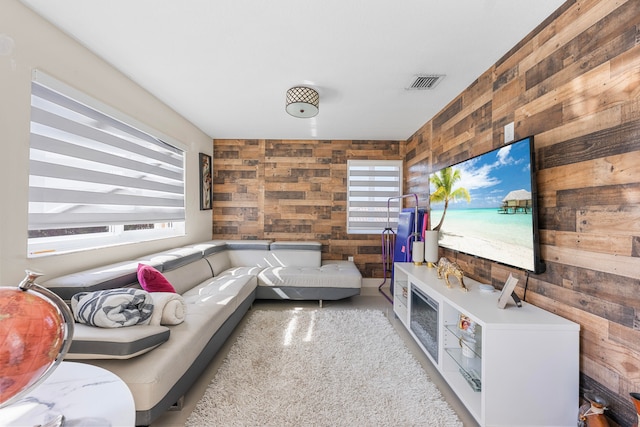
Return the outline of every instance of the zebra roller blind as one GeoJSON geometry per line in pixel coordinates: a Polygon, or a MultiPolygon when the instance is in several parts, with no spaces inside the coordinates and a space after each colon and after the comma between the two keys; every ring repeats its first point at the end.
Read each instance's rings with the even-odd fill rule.
{"type": "Polygon", "coordinates": [[[154,136],[77,100],[46,84],[49,79],[35,78],[32,82],[30,148],[29,203],[29,230],[33,230],[181,221],[185,220],[184,181],[184,152],[154,136]]]}
{"type": "Polygon", "coordinates": [[[382,233],[387,226],[396,230],[399,210],[399,200],[394,200],[389,203],[389,198],[400,196],[402,191],[402,161],[382,160],[373,161],[367,160],[349,160],[347,166],[348,170],[347,225],[348,233],[359,234],[369,234],[382,233]]]}

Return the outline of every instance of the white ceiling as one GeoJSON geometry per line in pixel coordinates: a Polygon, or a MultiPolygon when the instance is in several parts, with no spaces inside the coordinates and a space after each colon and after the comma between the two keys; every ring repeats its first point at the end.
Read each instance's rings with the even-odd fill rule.
{"type": "Polygon", "coordinates": [[[212,138],[406,140],[475,80],[564,2],[558,0],[214,0],[20,0],[25,4],[79,41],[190,121],[212,138]],[[286,90],[295,85],[306,85],[316,88],[320,94],[319,115],[310,119],[293,118],[284,111],[286,90]],[[447,75],[435,89],[427,91],[405,91],[415,73],[443,74],[447,75]]]}

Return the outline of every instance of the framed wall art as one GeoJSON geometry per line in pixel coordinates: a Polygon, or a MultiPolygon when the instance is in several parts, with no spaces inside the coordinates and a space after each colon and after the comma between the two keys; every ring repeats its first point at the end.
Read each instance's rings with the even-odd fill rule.
{"type": "Polygon", "coordinates": [[[212,209],[212,167],[211,156],[203,153],[199,153],[200,190],[200,210],[207,210],[212,209]]]}

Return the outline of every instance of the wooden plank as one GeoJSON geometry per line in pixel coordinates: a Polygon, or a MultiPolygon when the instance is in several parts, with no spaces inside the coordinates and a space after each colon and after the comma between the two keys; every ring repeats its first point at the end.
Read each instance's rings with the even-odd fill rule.
{"type": "MultiPolygon", "coordinates": [[[[608,62],[601,65],[601,66],[582,74],[575,76],[575,71],[570,69],[565,73],[574,77],[568,81],[562,74],[562,83],[556,82],[553,78],[548,82],[543,91],[539,90],[535,93],[529,94],[527,101],[516,113],[516,115],[532,115],[537,114],[547,109],[551,106],[559,103],[563,106],[570,103],[572,99],[577,99],[582,100],[587,99],[593,101],[593,98],[587,97],[595,87],[596,93],[603,91],[606,84],[609,80],[610,76],[610,66],[608,62]],[[547,90],[547,86],[552,88],[547,90]]],[[[584,110],[583,113],[589,113],[592,111],[584,110]]]]}
{"type": "Polygon", "coordinates": [[[540,188],[544,188],[548,191],[552,190],[556,191],[581,188],[586,185],[593,186],[597,186],[627,184],[631,184],[637,181],[637,177],[640,176],[640,162],[628,155],[614,155],[566,165],[558,167],[543,169],[537,172],[537,183],[540,188]],[[588,177],[588,182],[585,182],[585,177],[588,177]]]}
{"type": "MultiPolygon", "coordinates": [[[[582,294],[587,294],[606,301],[628,307],[630,313],[633,313],[635,319],[635,307],[640,306],[640,295],[638,292],[639,279],[631,277],[624,277],[596,270],[594,265],[592,269],[578,268],[571,284],[573,290],[582,294]]],[[[629,324],[624,323],[629,327],[633,327],[633,323],[629,324]]],[[[611,322],[612,319],[604,317],[611,322]]]]}
{"type": "Polygon", "coordinates": [[[640,205],[631,205],[623,206],[618,205],[614,206],[605,206],[593,207],[577,210],[577,231],[581,233],[590,234],[598,234],[612,237],[619,236],[625,236],[630,239],[630,234],[635,235],[640,235],[640,205]]]}
{"type": "Polygon", "coordinates": [[[626,235],[614,236],[606,234],[593,234],[578,232],[574,232],[554,231],[553,241],[548,243],[558,247],[563,247],[585,251],[599,253],[605,253],[615,255],[632,256],[632,238],[626,235]]]}
{"type": "Polygon", "coordinates": [[[588,293],[578,292],[572,288],[568,288],[563,286],[549,286],[539,281],[534,280],[530,280],[529,286],[529,290],[533,293],[546,296],[551,299],[564,302],[567,305],[575,307],[613,322],[632,327],[634,322],[634,311],[632,307],[625,306],[623,301],[623,303],[607,300],[588,293]]]}
{"type": "Polygon", "coordinates": [[[432,124],[434,131],[439,131],[443,124],[447,122],[456,115],[462,110],[462,97],[458,97],[452,101],[439,113],[432,119],[432,124]]]}
{"type": "Polygon", "coordinates": [[[640,183],[632,183],[630,184],[606,185],[564,190],[557,191],[557,206],[564,207],[585,207],[589,206],[626,205],[640,204],[640,183]]]}
{"type": "Polygon", "coordinates": [[[576,222],[575,220],[576,212],[575,208],[559,206],[560,207],[547,207],[539,208],[538,216],[539,218],[539,227],[543,229],[562,231],[576,231],[576,222]]]}
{"type": "Polygon", "coordinates": [[[617,126],[592,133],[539,149],[540,156],[538,163],[540,169],[554,167],[604,157],[633,152],[638,150],[638,140],[640,140],[640,121],[630,121],[617,126]]]}
{"type": "Polygon", "coordinates": [[[606,254],[599,254],[591,252],[560,247],[541,245],[542,259],[574,266],[585,268],[591,268],[596,265],[600,271],[631,278],[637,278],[640,267],[640,258],[632,257],[628,257],[606,254]]]}
{"type": "Polygon", "coordinates": [[[512,115],[514,115],[514,112],[522,103],[521,95],[524,90],[524,79],[517,77],[504,84],[493,93],[492,106],[492,110],[494,121],[496,121],[501,117],[512,115]]]}
{"type": "Polygon", "coordinates": [[[624,72],[618,72],[614,78],[611,77],[611,72],[608,66],[602,82],[597,80],[586,86],[574,92],[572,96],[568,96],[563,104],[564,108],[564,120],[569,121],[581,118],[586,114],[595,113],[619,106],[623,105],[628,102],[630,96],[635,100],[640,94],[640,61],[634,65],[636,66],[624,72]]]}
{"type": "Polygon", "coordinates": [[[524,70],[531,68],[534,64],[538,64],[545,58],[553,54],[561,46],[563,46],[572,39],[576,37],[592,25],[594,20],[606,15],[614,9],[611,4],[605,6],[600,0],[590,0],[588,1],[581,1],[578,8],[575,4],[568,7],[566,11],[556,18],[548,27],[541,29],[539,33],[533,36],[531,43],[537,48],[530,50],[530,54],[522,58],[520,62],[520,68],[524,70]]]}
{"type": "Polygon", "coordinates": [[[636,1],[629,1],[612,11],[605,17],[579,33],[571,40],[564,44],[562,48],[555,51],[526,71],[526,85],[527,89],[533,88],[552,76],[558,73],[568,64],[580,62],[583,73],[604,62],[609,58],[616,56],[633,47],[635,41],[630,34],[625,36],[622,40],[618,40],[620,28],[634,28],[640,15],[640,4],[636,1]]]}
{"type": "Polygon", "coordinates": [[[550,105],[545,109],[530,115],[527,109],[523,109],[516,112],[515,119],[515,128],[516,136],[519,138],[537,134],[550,127],[555,127],[560,125],[563,121],[563,109],[561,103],[557,103],[550,105]],[[520,115],[523,111],[525,115],[524,117],[520,115]]]}
{"type": "Polygon", "coordinates": [[[614,127],[620,125],[623,121],[622,117],[624,105],[616,105],[607,109],[590,113],[586,113],[580,117],[570,121],[563,121],[562,125],[556,127],[547,129],[535,135],[535,146],[539,149],[553,145],[559,142],[584,136],[590,133],[614,127]]]}

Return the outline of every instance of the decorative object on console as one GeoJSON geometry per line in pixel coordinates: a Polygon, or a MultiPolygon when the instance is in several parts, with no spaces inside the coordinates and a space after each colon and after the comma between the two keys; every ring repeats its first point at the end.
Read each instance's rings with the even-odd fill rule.
{"type": "Polygon", "coordinates": [[[25,279],[16,287],[0,287],[0,408],[8,405],[22,397],[43,382],[57,367],[70,347],[73,335],[74,325],[72,313],[62,299],[47,289],[36,284],[35,281],[41,274],[27,270],[25,279]]]}
{"type": "Polygon", "coordinates": [[[468,290],[464,283],[464,274],[462,270],[458,264],[454,262],[449,261],[446,257],[443,257],[438,261],[437,268],[438,279],[444,279],[448,288],[452,288],[449,279],[449,275],[453,274],[458,280],[462,289],[467,292],[468,290]]]}
{"type": "Polygon", "coordinates": [[[468,358],[473,358],[477,355],[475,354],[476,348],[476,341],[472,336],[462,335],[459,340],[460,346],[462,350],[462,356],[468,358]]]}
{"type": "Polygon", "coordinates": [[[430,268],[434,267],[438,260],[438,239],[439,231],[435,230],[424,230],[424,258],[430,268]]]}
{"type": "Polygon", "coordinates": [[[579,427],[609,427],[609,423],[604,413],[607,409],[608,402],[598,396],[585,394],[585,399],[589,402],[581,407],[579,413],[579,427]]]}
{"type": "Polygon", "coordinates": [[[425,249],[424,242],[420,241],[413,241],[412,246],[412,259],[415,265],[422,265],[422,264],[424,260],[424,251],[425,249]]]}
{"type": "Polygon", "coordinates": [[[287,91],[286,98],[286,112],[292,116],[299,118],[310,118],[316,116],[319,111],[319,95],[317,91],[309,87],[297,86],[298,87],[293,87],[287,91]]]}
{"type": "Polygon", "coordinates": [[[458,324],[458,328],[460,329],[459,342],[462,352],[462,356],[469,358],[474,358],[476,355],[476,341],[475,337],[476,329],[476,323],[468,316],[460,312],[458,324]]]}
{"type": "Polygon", "coordinates": [[[519,299],[517,300],[513,297],[515,288],[518,282],[518,280],[510,274],[502,289],[501,293],[498,300],[498,308],[503,309],[505,308],[508,300],[512,298],[518,303],[519,299]]]}
{"type": "Polygon", "coordinates": [[[495,291],[495,288],[490,284],[480,284],[479,286],[479,290],[483,292],[486,292],[491,293],[495,291]]]}
{"type": "Polygon", "coordinates": [[[468,316],[464,314],[460,314],[459,319],[458,326],[460,330],[461,328],[461,332],[465,333],[471,336],[475,336],[476,323],[468,316]]]}
{"type": "Polygon", "coordinates": [[[200,190],[200,210],[207,210],[212,209],[212,181],[211,156],[203,153],[199,153],[200,190]]]}

